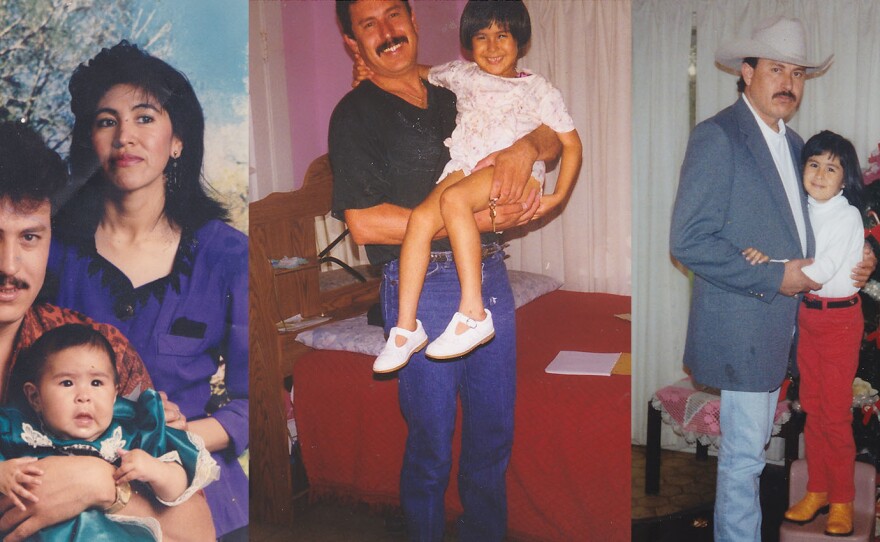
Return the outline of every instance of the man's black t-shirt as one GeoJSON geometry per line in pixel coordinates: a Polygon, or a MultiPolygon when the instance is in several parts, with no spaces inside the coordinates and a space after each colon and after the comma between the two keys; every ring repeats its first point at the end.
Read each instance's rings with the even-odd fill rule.
{"type": "MultiPolygon", "coordinates": [[[[333,216],[343,221],[345,209],[361,209],[388,203],[411,209],[423,201],[434,187],[449,158],[449,152],[444,142],[455,128],[456,108],[455,96],[451,91],[425,83],[428,93],[428,109],[421,109],[392,94],[380,89],[369,81],[364,81],[342,99],[333,112],[329,133],[329,152],[333,175],[333,216]]],[[[381,264],[399,257],[400,247],[396,245],[367,245],[366,250],[371,264],[381,264]]],[[[447,239],[432,242],[432,250],[450,250],[447,239]]],[[[495,236],[483,234],[483,242],[491,242],[495,236]]]]}

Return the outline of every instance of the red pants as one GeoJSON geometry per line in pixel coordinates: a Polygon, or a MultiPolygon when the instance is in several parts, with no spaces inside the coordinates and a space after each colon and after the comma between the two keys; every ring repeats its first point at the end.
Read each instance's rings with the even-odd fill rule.
{"type": "MultiPolygon", "coordinates": [[[[807,414],[804,434],[809,480],[806,488],[812,492],[827,492],[829,501],[835,503],[851,502],[854,498],[854,472],[855,448],[852,429],[852,384],[857,370],[864,323],[860,300],[856,304],[843,308],[814,309],[801,304],[798,317],[799,335],[797,359],[801,376],[799,396],[802,408],[807,414]]],[[[824,301],[841,301],[832,299],[808,295],[809,299],[820,299],[824,301]]]]}

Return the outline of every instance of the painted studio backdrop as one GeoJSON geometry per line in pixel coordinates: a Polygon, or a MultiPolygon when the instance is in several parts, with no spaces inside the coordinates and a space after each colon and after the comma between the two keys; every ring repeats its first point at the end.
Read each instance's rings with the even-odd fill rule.
{"type": "Polygon", "coordinates": [[[247,117],[247,3],[239,0],[114,0],[0,0],[0,120],[15,119],[30,123],[54,149],[66,159],[73,122],[67,85],[75,66],[93,57],[104,47],[111,47],[124,38],[174,66],[189,78],[204,109],[206,119],[204,178],[228,207],[235,227],[247,232],[247,117]]]}

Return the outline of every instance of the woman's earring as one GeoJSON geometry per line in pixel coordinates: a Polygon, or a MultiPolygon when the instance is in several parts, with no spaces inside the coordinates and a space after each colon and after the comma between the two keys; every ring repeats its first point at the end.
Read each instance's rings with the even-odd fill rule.
{"type": "Polygon", "coordinates": [[[178,174],[178,161],[179,153],[175,152],[172,156],[172,159],[169,165],[166,169],[166,194],[170,195],[176,193],[180,186],[178,174]]]}

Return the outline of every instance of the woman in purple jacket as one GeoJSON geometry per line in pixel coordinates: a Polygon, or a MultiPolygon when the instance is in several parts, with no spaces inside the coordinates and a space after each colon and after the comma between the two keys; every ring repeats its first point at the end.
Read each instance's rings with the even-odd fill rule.
{"type": "Polygon", "coordinates": [[[124,41],[76,68],[69,85],[75,122],[70,153],[72,179],[86,182],[56,217],[49,267],[50,293],[56,303],[118,327],[140,353],[157,389],[167,394],[166,413],[169,425],[201,435],[221,469],[220,479],[204,489],[220,540],[247,540],[248,484],[238,458],[248,446],[247,237],[225,223],[227,211],[209,196],[201,182],[204,130],[203,111],[187,78],[167,64],[124,41]],[[225,369],[225,378],[211,381],[221,364],[225,369]],[[214,389],[226,387],[219,396],[214,389]]]}

